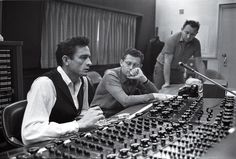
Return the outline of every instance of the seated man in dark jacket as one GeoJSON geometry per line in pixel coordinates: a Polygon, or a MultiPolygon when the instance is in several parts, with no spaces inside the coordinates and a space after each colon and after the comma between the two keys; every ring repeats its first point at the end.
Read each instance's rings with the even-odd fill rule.
{"type": "Polygon", "coordinates": [[[89,108],[89,104],[93,97],[90,87],[90,83],[86,77],[88,71],[91,64],[90,55],[90,49],[88,48],[89,40],[85,37],[75,37],[59,44],[56,53],[57,62],[59,66],[54,70],[36,79],[33,83],[30,90],[27,95],[27,101],[28,103],[24,115],[21,132],[23,143],[28,144],[53,139],[67,133],[81,131],[81,132],[96,128],[97,121],[104,118],[103,113],[99,107],[89,108]]]}

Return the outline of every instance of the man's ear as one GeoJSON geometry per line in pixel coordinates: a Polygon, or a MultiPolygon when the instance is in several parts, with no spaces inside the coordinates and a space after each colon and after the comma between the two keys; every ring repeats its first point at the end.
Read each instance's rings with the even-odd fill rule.
{"type": "Polygon", "coordinates": [[[144,67],[143,66],[143,64],[140,64],[140,68],[144,67]]]}
{"type": "Polygon", "coordinates": [[[68,56],[64,55],[62,57],[62,61],[65,66],[69,65],[70,59],[68,56]]]}

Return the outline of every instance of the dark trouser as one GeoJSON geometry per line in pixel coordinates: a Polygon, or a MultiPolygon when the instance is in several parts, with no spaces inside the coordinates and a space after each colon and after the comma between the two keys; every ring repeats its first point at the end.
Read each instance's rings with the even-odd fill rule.
{"type": "MultiPolygon", "coordinates": [[[[154,69],[153,77],[153,81],[155,85],[158,89],[161,89],[162,85],[165,83],[164,78],[164,74],[163,70],[164,66],[158,62],[157,61],[154,69]]],[[[178,69],[171,69],[170,78],[170,84],[180,84],[185,82],[184,77],[184,72],[178,69]]]]}

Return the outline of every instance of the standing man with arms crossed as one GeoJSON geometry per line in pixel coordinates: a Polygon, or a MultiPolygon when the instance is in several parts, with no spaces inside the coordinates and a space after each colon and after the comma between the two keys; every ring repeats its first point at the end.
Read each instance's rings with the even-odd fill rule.
{"type": "Polygon", "coordinates": [[[104,75],[103,78],[98,86],[93,100],[91,105],[99,105],[104,113],[105,117],[109,117],[130,106],[137,104],[146,103],[158,98],[166,97],[165,95],[157,94],[158,90],[152,82],[148,80],[146,76],[143,73],[141,69],[144,56],[140,51],[133,48],[125,50],[125,54],[120,61],[120,67],[107,70],[104,75]]]}
{"type": "Polygon", "coordinates": [[[75,37],[59,44],[56,52],[56,56],[58,67],[55,69],[36,79],[33,83],[30,90],[27,95],[27,104],[23,120],[21,133],[23,142],[26,145],[41,141],[50,140],[67,133],[81,131],[81,132],[90,130],[96,127],[96,122],[99,120],[104,118],[103,113],[99,107],[89,108],[89,104],[93,97],[91,90],[91,86],[89,80],[85,77],[91,64],[90,55],[90,50],[88,46],[89,42],[88,38],[84,37],[75,37]]]}
{"type": "Polygon", "coordinates": [[[201,48],[199,40],[195,38],[198,32],[200,25],[198,22],[191,20],[186,20],[181,30],[182,31],[175,34],[167,40],[165,44],[163,49],[160,54],[157,58],[157,60],[154,71],[154,78],[153,76],[154,83],[158,89],[159,89],[170,86],[170,84],[175,84],[184,83],[184,69],[177,64],[180,62],[186,63],[193,55],[194,59],[195,65],[197,69],[200,73],[205,74],[205,66],[201,58],[201,48]]]}

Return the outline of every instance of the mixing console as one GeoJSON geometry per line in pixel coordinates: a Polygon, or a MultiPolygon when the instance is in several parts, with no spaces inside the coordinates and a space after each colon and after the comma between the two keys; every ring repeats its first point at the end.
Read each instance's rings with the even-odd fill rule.
{"type": "Polygon", "coordinates": [[[234,108],[235,102],[233,97],[224,97],[219,104],[209,107],[205,106],[203,98],[191,98],[185,95],[182,96],[177,96],[165,101],[154,102],[149,109],[141,113],[136,114],[135,118],[129,119],[121,119],[117,118],[117,120],[108,119],[107,122],[98,129],[85,134],[81,133],[77,133],[67,134],[61,137],[51,141],[42,146],[26,148],[20,152],[15,154],[11,154],[7,157],[20,159],[33,158],[42,159],[46,158],[81,159],[144,159],[198,159],[205,155],[209,149],[213,149],[215,145],[222,141],[231,131],[234,124],[234,108]]]}

